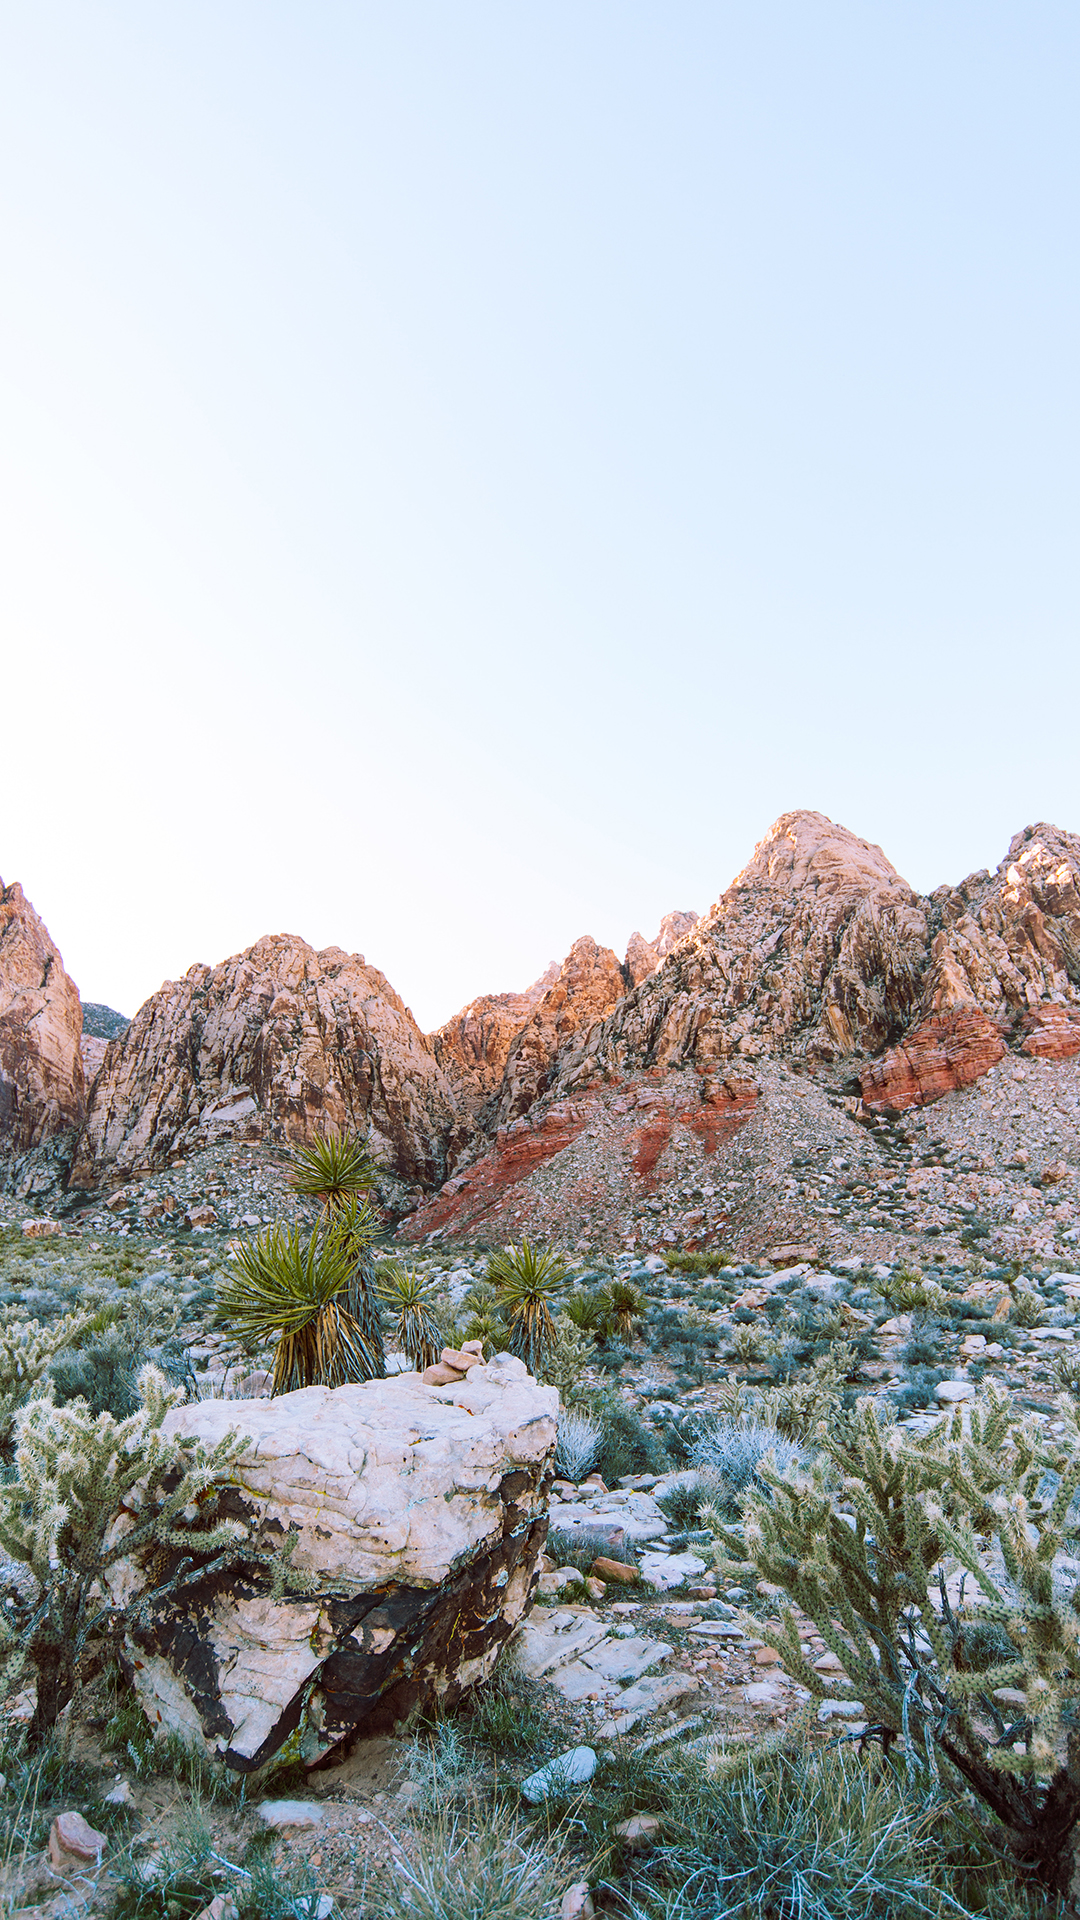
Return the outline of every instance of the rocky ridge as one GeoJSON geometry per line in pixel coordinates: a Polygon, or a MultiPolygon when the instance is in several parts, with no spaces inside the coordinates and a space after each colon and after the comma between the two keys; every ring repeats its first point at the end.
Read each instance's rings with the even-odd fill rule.
{"type": "Polygon", "coordinates": [[[146,1001],[121,1037],[110,1042],[75,1154],[72,1183],[87,1188],[104,1177],[157,1168],[218,1138],[300,1140],[327,1126],[365,1130],[392,1177],[412,1188],[430,1187],[445,1170],[447,1153],[465,1134],[458,1098],[411,1015],[379,970],[335,947],[318,952],[296,936],[271,935],[216,967],[197,965],[146,1001]]]}

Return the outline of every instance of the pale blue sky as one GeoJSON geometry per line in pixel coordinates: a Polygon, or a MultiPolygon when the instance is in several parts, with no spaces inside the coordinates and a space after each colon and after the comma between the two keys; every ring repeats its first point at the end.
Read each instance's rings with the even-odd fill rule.
{"type": "Polygon", "coordinates": [[[781,810],[815,806],[874,840],[921,889],[1000,860],[1012,831],[1039,817],[1078,830],[1078,63],[1080,15],[1073,4],[768,4],[503,4],[226,0],[121,5],[0,0],[0,599],[4,773],[0,874],[27,887],[85,995],[129,1011],[163,979],[280,929],[365,952],[430,1026],[477,992],[524,985],[584,931],[618,948],[672,906],[707,907],[781,810]]]}

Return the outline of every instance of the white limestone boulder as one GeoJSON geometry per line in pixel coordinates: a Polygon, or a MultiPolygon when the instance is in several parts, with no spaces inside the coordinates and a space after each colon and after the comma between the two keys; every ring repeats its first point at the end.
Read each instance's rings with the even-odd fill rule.
{"type": "MultiPolygon", "coordinates": [[[[151,1721],[162,1733],[176,1731],[243,1772],[265,1763],[295,1731],[305,1758],[316,1760],[360,1731],[384,1731],[417,1707],[441,1698],[450,1704],[486,1674],[531,1602],[546,1534],[558,1400],[556,1390],[533,1381],[520,1361],[503,1354],[450,1387],[425,1386],[417,1373],[332,1390],[314,1387],[271,1400],[209,1401],[178,1407],[167,1418],[167,1428],[214,1444],[232,1429],[247,1438],[229,1505],[248,1520],[264,1552],[294,1533],[291,1586],[277,1598],[265,1569],[245,1564],[207,1578],[172,1599],[149,1604],[127,1644],[134,1684],[151,1721]]],[[[121,1562],[112,1585],[117,1599],[156,1584],[162,1572],[121,1562]]]]}

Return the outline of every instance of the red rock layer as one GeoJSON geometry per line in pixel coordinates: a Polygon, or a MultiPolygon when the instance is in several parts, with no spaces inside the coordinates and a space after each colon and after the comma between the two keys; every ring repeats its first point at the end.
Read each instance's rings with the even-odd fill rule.
{"type": "Polygon", "coordinates": [[[1080,1053],[1080,1010],[1071,1010],[1058,1004],[1047,1004],[1038,1007],[1026,1016],[1021,1026],[1021,1050],[1030,1055],[1052,1060],[1061,1060],[1080,1053]]]}
{"type": "Polygon", "coordinates": [[[933,1102],[946,1093],[970,1085],[989,1071],[1006,1052],[1001,1031],[979,1008],[967,1008],[932,1015],[909,1032],[903,1041],[864,1069],[859,1081],[865,1105],[899,1111],[933,1102]]]}
{"type": "Polygon", "coordinates": [[[82,1014],[79,995],[48,932],[18,883],[5,887],[0,880],[0,1147],[9,1152],[22,1153],[67,1127],[82,1123],[85,1105],[85,1081],[80,1049],[82,1014]]]}

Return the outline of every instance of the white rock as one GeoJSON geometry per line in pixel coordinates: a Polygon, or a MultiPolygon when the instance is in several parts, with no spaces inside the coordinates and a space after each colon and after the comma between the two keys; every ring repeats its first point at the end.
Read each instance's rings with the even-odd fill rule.
{"type": "MultiPolygon", "coordinates": [[[[287,1708],[340,1646],[358,1674],[347,1698],[367,1696],[358,1660],[394,1667],[383,1658],[399,1631],[410,1635],[407,1671],[438,1697],[451,1685],[460,1691],[486,1676],[507,1633],[525,1611],[534,1564],[508,1554],[508,1541],[524,1542],[545,1511],[539,1485],[556,1436],[558,1392],[531,1379],[520,1360],[504,1354],[445,1388],[423,1386],[417,1373],[331,1390],[317,1386],[271,1400],[205,1401],[176,1407],[166,1418],[166,1432],[189,1434],[213,1445],[238,1428],[248,1441],[235,1473],[255,1521],[298,1533],[292,1566],[311,1581],[311,1592],[276,1600],[268,1590],[235,1596],[226,1579],[184,1624],[205,1643],[205,1661],[170,1661],[169,1602],[162,1602],[161,1626],[132,1646],[137,1689],[152,1723],[211,1750],[249,1760],[275,1738],[287,1708]],[[484,1592],[470,1662],[452,1674],[425,1662],[416,1623],[433,1604],[425,1598],[476,1564],[478,1581],[489,1559],[502,1591],[484,1592]],[[339,1624],[335,1602],[370,1596],[378,1596],[350,1635],[339,1624]],[[405,1589],[413,1617],[398,1619],[385,1603],[405,1589]],[[521,1484],[512,1496],[499,1494],[507,1481],[521,1484]]],[[[121,1560],[109,1574],[114,1600],[136,1593],[145,1575],[121,1560]]],[[[337,1707],[326,1745],[347,1734],[337,1707]]]]}
{"type": "Polygon", "coordinates": [[[977,1389],[973,1382],[950,1380],[939,1382],[935,1389],[935,1397],[941,1404],[955,1404],[976,1399],[977,1389]]]}
{"type": "Polygon", "coordinates": [[[773,1681],[763,1681],[750,1684],[743,1689],[743,1699],[750,1704],[766,1704],[778,1701],[784,1698],[782,1688],[773,1681]]]}
{"type": "Polygon", "coordinates": [[[321,1825],[325,1817],[325,1809],[316,1802],[284,1799],[263,1801],[257,1808],[257,1816],[268,1828],[308,1828],[321,1825]]]}
{"type": "Polygon", "coordinates": [[[864,1702],[849,1700],[825,1700],[819,1706],[817,1716],[818,1720],[823,1723],[833,1718],[855,1719],[865,1716],[866,1708],[864,1702]]]}
{"type": "Polygon", "coordinates": [[[598,1762],[595,1750],[587,1746],[577,1746],[557,1756],[522,1782],[522,1794],[532,1804],[538,1804],[554,1792],[564,1792],[571,1788],[587,1783],[595,1772],[598,1762]]]}
{"type": "Polygon", "coordinates": [[[689,1551],[669,1554],[663,1554],[656,1551],[645,1551],[640,1557],[640,1567],[643,1578],[659,1590],[668,1591],[682,1586],[689,1580],[705,1572],[705,1562],[689,1551]]]}

